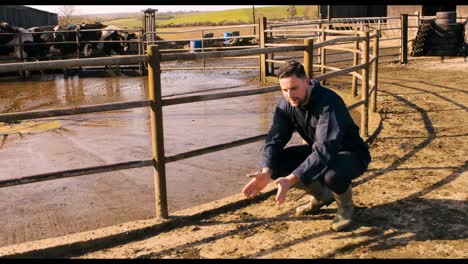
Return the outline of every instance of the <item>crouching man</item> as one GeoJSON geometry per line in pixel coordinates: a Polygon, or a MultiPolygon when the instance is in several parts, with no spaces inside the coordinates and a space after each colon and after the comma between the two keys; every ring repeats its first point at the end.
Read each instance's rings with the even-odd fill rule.
{"type": "Polygon", "coordinates": [[[286,195],[291,186],[298,183],[299,187],[311,195],[311,200],[306,204],[296,208],[297,215],[308,214],[317,214],[322,206],[327,206],[335,201],[338,208],[336,216],[332,221],[331,228],[336,231],[341,231],[348,227],[351,223],[354,207],[352,197],[351,181],[362,174],[366,170],[371,159],[367,145],[359,135],[359,129],[352,119],[344,102],[336,93],[320,85],[318,81],[307,79],[303,66],[294,60],[290,60],[281,67],[278,74],[279,82],[283,95],[276,107],[274,114],[273,123],[268,134],[262,150],[261,172],[246,175],[251,179],[242,190],[243,194],[249,198],[257,195],[268,183],[271,178],[278,187],[275,200],[279,206],[285,201],[286,195]],[[307,144],[285,148],[294,131],[298,132],[307,144]]]}

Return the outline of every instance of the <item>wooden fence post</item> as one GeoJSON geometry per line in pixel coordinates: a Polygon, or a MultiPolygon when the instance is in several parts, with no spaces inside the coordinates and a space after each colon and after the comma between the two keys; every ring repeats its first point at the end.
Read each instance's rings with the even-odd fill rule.
{"type": "Polygon", "coordinates": [[[79,38],[80,33],[80,29],[77,25],[76,31],[75,29],[76,38],[77,54],[77,58],[80,58],[80,36],[79,38]]]}
{"type": "MultiPolygon", "coordinates": [[[[24,47],[22,39],[22,33],[21,31],[17,33],[18,35],[19,47],[18,46],[14,46],[14,50],[18,50],[19,49],[19,53],[20,57],[19,58],[21,63],[25,62],[24,61],[24,55],[23,53],[24,47]]],[[[21,77],[25,79],[27,74],[26,75],[26,71],[20,71],[19,74],[21,77]]]]}
{"type": "Polygon", "coordinates": [[[375,112],[373,113],[377,112],[377,101],[378,81],[378,65],[379,57],[378,59],[379,53],[379,42],[380,30],[376,30],[376,36],[373,41],[373,56],[375,59],[373,63],[372,79],[372,83],[373,87],[375,87],[371,96],[370,103],[370,111],[375,112]]]}
{"type": "Polygon", "coordinates": [[[313,77],[313,38],[308,38],[304,39],[304,45],[308,46],[304,52],[304,67],[307,78],[312,79],[313,77]]]}
{"type": "Polygon", "coordinates": [[[408,48],[408,14],[402,14],[400,15],[401,25],[401,50],[400,63],[403,64],[407,64],[408,48]]]}
{"type": "Polygon", "coordinates": [[[166,184],[165,159],[164,142],[162,111],[161,84],[161,77],[160,58],[159,47],[156,45],[150,45],[147,51],[147,53],[150,58],[148,65],[149,98],[151,101],[151,121],[152,141],[152,145],[154,168],[155,198],[156,216],[166,220],[168,216],[167,195],[166,184]]]}
{"type": "MultiPolygon", "coordinates": [[[[358,59],[359,55],[357,51],[358,51],[359,47],[359,42],[357,39],[354,43],[353,62],[353,66],[356,66],[358,63],[358,59]]],[[[358,93],[357,84],[357,77],[354,75],[352,75],[352,95],[355,97],[357,97],[358,93]]],[[[357,30],[357,26],[355,26],[354,29],[354,36],[358,36],[357,30]]]]}
{"type": "Polygon", "coordinates": [[[365,68],[362,69],[361,97],[364,102],[361,109],[361,121],[360,134],[362,138],[368,137],[368,120],[369,114],[368,110],[369,98],[369,70],[369,30],[364,33],[365,39],[363,44],[362,57],[362,63],[365,64],[365,68]]]}
{"type": "MultiPolygon", "coordinates": [[[[322,67],[321,68],[321,74],[325,74],[326,72],[325,68],[322,66],[325,66],[326,62],[326,52],[325,47],[322,47],[321,50],[320,63],[322,67]]],[[[325,30],[327,26],[323,26],[321,29],[322,41],[326,41],[326,32],[325,30]]],[[[322,80],[322,84],[326,84],[326,80],[322,80]]]]}
{"type": "MultiPolygon", "coordinates": [[[[260,48],[265,48],[266,35],[265,31],[267,22],[266,17],[260,17],[259,20],[259,40],[260,48]]],[[[260,80],[262,83],[266,83],[267,69],[266,54],[262,53],[264,54],[260,54],[260,80]]]]}
{"type": "MultiPolygon", "coordinates": [[[[270,62],[270,68],[268,72],[268,74],[274,76],[274,62],[270,62]]],[[[269,35],[270,40],[273,42],[273,32],[270,32],[269,35]]],[[[271,53],[270,55],[270,59],[273,60],[274,60],[274,53],[271,53]]],[[[270,30],[272,30],[272,28],[270,25],[270,30]]]]}
{"type": "MultiPolygon", "coordinates": [[[[201,29],[201,52],[205,53],[203,52],[205,52],[204,47],[204,31],[205,30],[201,29]]],[[[206,61],[205,59],[202,59],[203,69],[205,69],[206,61]]]]}
{"type": "MultiPolygon", "coordinates": [[[[143,39],[144,36],[143,35],[144,33],[143,28],[141,28],[139,29],[138,42],[138,55],[142,55],[144,54],[143,39]]],[[[141,63],[140,61],[138,68],[139,66],[138,70],[141,76],[142,76],[145,74],[145,70],[144,63],[141,63]]]]}

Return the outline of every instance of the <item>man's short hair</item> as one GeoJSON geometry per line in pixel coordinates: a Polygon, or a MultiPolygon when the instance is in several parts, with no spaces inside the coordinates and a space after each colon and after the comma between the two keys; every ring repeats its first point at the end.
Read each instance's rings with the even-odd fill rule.
{"type": "Polygon", "coordinates": [[[302,64],[294,60],[289,60],[280,67],[278,73],[278,77],[279,79],[284,78],[295,76],[299,78],[304,79],[307,77],[304,68],[302,64]]]}

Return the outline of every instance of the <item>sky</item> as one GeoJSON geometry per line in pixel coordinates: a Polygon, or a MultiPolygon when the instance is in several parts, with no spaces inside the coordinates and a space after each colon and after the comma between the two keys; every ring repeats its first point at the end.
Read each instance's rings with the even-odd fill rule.
{"type": "MultiPolygon", "coordinates": [[[[232,9],[247,8],[252,8],[252,5],[74,5],[76,15],[96,14],[113,13],[142,12],[140,11],[149,8],[156,9],[160,12],[177,11],[215,11],[232,9]]],[[[58,13],[58,9],[64,5],[26,5],[33,8],[50,12],[54,13],[58,13]]]]}

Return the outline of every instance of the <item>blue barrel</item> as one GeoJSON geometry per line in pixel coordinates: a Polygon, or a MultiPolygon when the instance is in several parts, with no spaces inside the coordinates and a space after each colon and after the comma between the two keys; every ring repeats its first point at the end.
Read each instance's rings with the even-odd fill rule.
{"type": "Polygon", "coordinates": [[[224,36],[225,40],[224,43],[227,44],[228,44],[228,43],[230,39],[231,38],[228,38],[232,36],[232,33],[230,32],[224,32],[224,36]]]}
{"type": "Polygon", "coordinates": [[[190,42],[190,46],[191,52],[200,52],[202,47],[202,41],[200,40],[191,40],[190,42]]]}

